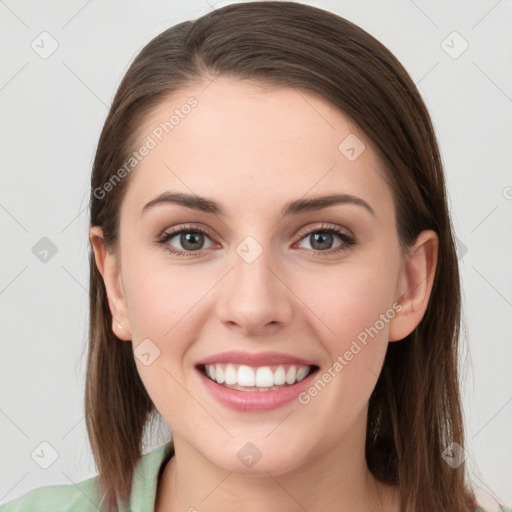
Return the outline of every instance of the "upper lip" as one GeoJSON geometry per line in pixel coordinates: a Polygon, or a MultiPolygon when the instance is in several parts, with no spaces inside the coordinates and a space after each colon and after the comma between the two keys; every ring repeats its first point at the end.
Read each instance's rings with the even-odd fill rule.
{"type": "Polygon", "coordinates": [[[201,366],[220,363],[230,364],[237,364],[257,367],[284,364],[291,364],[307,366],[314,366],[314,363],[298,357],[286,354],[274,352],[267,352],[253,353],[238,351],[229,351],[210,356],[197,363],[197,366],[201,366]]]}

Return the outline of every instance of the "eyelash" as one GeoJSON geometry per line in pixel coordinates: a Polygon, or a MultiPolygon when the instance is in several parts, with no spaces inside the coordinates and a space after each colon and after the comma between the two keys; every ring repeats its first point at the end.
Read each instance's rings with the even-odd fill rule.
{"type": "MultiPolygon", "coordinates": [[[[357,243],[355,239],[339,226],[336,226],[323,224],[322,226],[318,227],[305,228],[299,232],[299,242],[305,237],[314,233],[327,233],[337,235],[343,243],[338,247],[324,251],[313,250],[316,255],[325,256],[330,256],[349,249],[357,243]]],[[[196,233],[205,235],[212,239],[213,235],[209,230],[201,227],[196,227],[188,225],[180,225],[171,231],[162,233],[154,242],[159,246],[163,246],[168,253],[182,257],[194,257],[201,254],[202,250],[194,251],[182,251],[168,245],[167,243],[169,240],[182,233],[196,233]]]]}

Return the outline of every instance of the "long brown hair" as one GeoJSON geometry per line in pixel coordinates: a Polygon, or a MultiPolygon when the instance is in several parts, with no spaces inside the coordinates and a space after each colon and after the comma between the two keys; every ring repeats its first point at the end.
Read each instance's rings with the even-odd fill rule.
{"type": "MultiPolygon", "coordinates": [[[[457,364],[460,312],[460,291],[458,265],[446,197],[443,168],[431,120],[417,88],[399,61],[379,42],[356,25],[327,11],[293,2],[249,2],[220,8],[194,21],[183,22],[161,33],[146,45],[132,63],[118,89],[100,137],[92,171],[90,204],[91,226],[101,226],[107,247],[116,250],[120,203],[130,180],[128,175],[107,188],[135,148],[137,129],[150,111],[168,95],[184,87],[222,75],[316,93],[337,107],[365,133],[386,164],[387,178],[393,190],[397,214],[397,230],[402,248],[411,246],[422,229],[436,230],[440,242],[437,268],[428,309],[419,325],[405,340],[389,344],[383,368],[370,400],[367,429],[366,456],[368,467],[378,479],[399,485],[402,510],[467,512],[477,507],[462,464],[454,469],[442,459],[442,451],[454,441],[464,447],[457,364]]],[[[113,508],[128,500],[134,468],[142,454],[142,439],[145,426],[156,411],[136,370],[131,344],[120,340],[112,333],[112,320],[105,287],[90,250],[90,334],[85,399],[87,429],[99,473],[99,480],[106,507],[113,508]]]]}

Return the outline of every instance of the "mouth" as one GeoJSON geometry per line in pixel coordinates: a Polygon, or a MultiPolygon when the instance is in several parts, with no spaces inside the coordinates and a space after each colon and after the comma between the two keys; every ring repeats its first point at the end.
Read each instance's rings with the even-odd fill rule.
{"type": "Polygon", "coordinates": [[[269,352],[253,354],[234,351],[210,357],[195,365],[196,370],[202,384],[209,395],[220,404],[238,412],[263,412],[276,409],[292,402],[313,383],[314,376],[319,370],[319,366],[310,361],[283,354],[269,352]]]}
{"type": "Polygon", "coordinates": [[[302,381],[319,369],[316,365],[283,364],[277,365],[270,365],[253,367],[248,365],[225,363],[218,363],[214,364],[206,364],[198,365],[198,370],[208,379],[218,385],[226,388],[246,392],[263,392],[276,391],[293,386],[302,381]]]}

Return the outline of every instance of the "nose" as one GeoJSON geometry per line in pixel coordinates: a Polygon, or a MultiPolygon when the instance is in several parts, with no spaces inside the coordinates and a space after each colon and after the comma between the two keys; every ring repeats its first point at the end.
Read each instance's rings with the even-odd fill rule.
{"type": "Polygon", "coordinates": [[[278,267],[271,259],[266,250],[255,261],[247,262],[236,253],[233,262],[233,268],[222,282],[219,291],[219,296],[216,304],[218,317],[223,323],[231,328],[239,329],[246,336],[266,336],[290,323],[293,312],[291,301],[293,296],[288,289],[285,280],[279,271],[278,267]]]}

